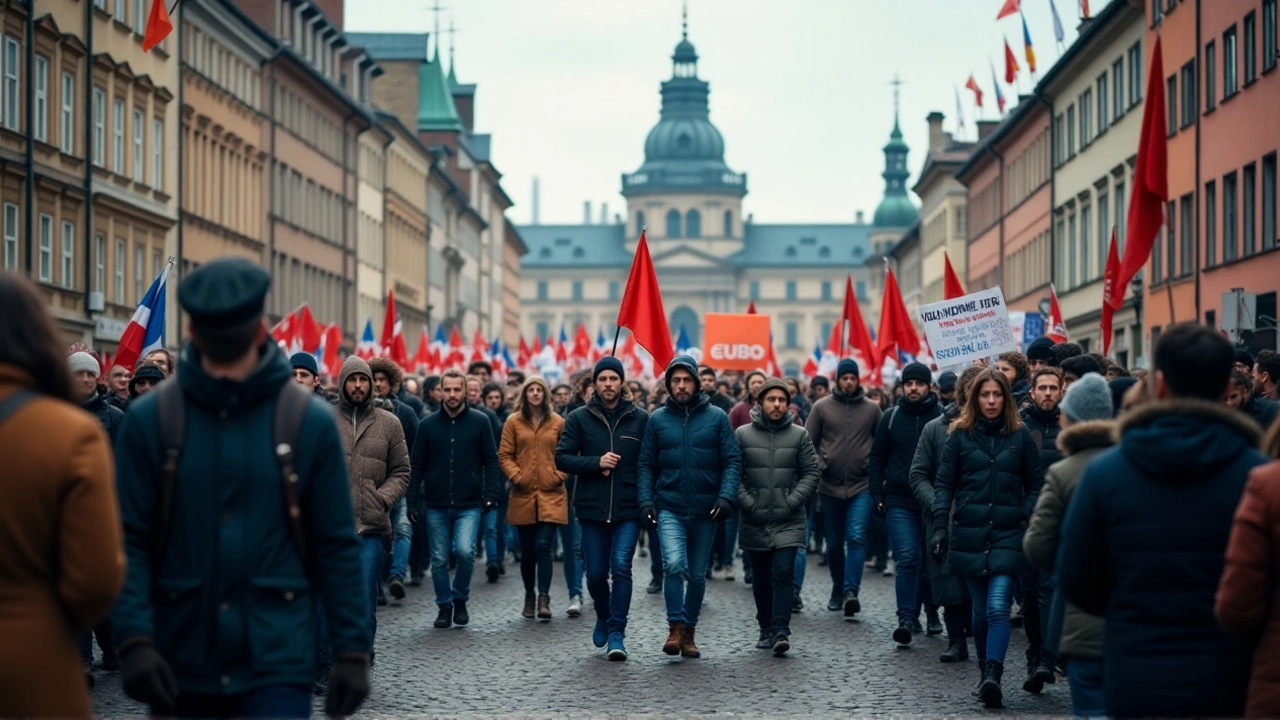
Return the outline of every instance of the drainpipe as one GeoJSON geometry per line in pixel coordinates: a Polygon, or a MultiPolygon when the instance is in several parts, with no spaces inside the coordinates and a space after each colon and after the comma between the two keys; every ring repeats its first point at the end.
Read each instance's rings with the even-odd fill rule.
{"type": "MultiPolygon", "coordinates": [[[[1195,183],[1194,190],[1195,206],[1194,210],[1196,227],[1191,236],[1198,239],[1204,236],[1198,229],[1202,218],[1201,201],[1201,117],[1197,111],[1195,127],[1195,167],[1194,171],[1195,183]]],[[[1194,279],[1194,302],[1196,323],[1202,320],[1201,308],[1201,242],[1197,241],[1193,249],[1194,279]]],[[[1203,48],[1201,40],[1202,26],[1201,0],[1197,0],[1195,8],[1196,14],[1196,68],[1203,68],[1203,48]]]]}
{"type": "MultiPolygon", "coordinates": [[[[85,5],[86,80],[84,92],[85,141],[84,146],[85,172],[83,185],[85,213],[84,248],[84,265],[88,279],[91,266],[93,227],[93,195],[92,191],[93,161],[93,109],[92,105],[94,42],[94,4],[92,0],[86,0],[85,5]]],[[[84,294],[84,308],[86,319],[92,317],[89,307],[89,291],[90,283],[86,282],[84,294]]],[[[105,116],[105,97],[103,111],[105,116]]]]}
{"type": "MultiPolygon", "coordinates": [[[[30,0],[27,5],[26,37],[26,125],[27,131],[25,160],[26,182],[25,215],[25,272],[29,280],[32,275],[32,239],[34,230],[33,217],[35,189],[34,146],[34,46],[35,42],[34,31],[34,0],[30,0]]],[[[86,274],[86,285],[89,278],[86,274]]]]}
{"type": "MultiPolygon", "coordinates": [[[[177,111],[177,132],[176,145],[178,150],[177,155],[176,205],[177,213],[176,254],[175,272],[179,287],[182,280],[184,249],[184,224],[182,220],[184,193],[184,143],[183,114],[184,86],[182,65],[183,51],[183,34],[184,14],[181,8],[175,6],[175,10],[179,13],[175,43],[176,47],[177,77],[176,107],[177,111]]],[[[183,324],[181,320],[181,309],[179,308],[177,315],[176,331],[177,345],[180,349],[182,342],[183,324]]]]}

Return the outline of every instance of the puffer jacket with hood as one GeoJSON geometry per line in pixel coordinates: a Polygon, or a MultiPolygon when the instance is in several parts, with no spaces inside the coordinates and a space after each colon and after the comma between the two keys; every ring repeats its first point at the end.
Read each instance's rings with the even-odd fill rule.
{"type": "Polygon", "coordinates": [[[357,534],[390,535],[392,530],[388,512],[407,492],[410,474],[409,453],[401,424],[394,414],[373,405],[372,374],[367,362],[353,355],[345,361],[340,372],[338,385],[340,398],[337,406],[338,426],[349,474],[352,501],[355,511],[357,534]],[[347,379],[358,374],[370,378],[369,396],[358,404],[346,392],[347,379]]]}
{"type": "Polygon", "coordinates": [[[910,402],[905,395],[899,398],[896,404],[882,415],[873,443],[869,463],[869,491],[877,503],[883,503],[886,508],[896,507],[922,513],[922,508],[912,491],[909,478],[911,466],[924,429],[931,420],[941,415],[937,394],[930,392],[920,401],[910,402]]]}
{"type": "Polygon", "coordinates": [[[1214,618],[1214,599],[1223,570],[1232,522],[1250,471],[1268,460],[1257,448],[1260,432],[1250,419],[1218,402],[1179,399],[1157,401],[1135,409],[1120,421],[1118,446],[1102,453],[1089,464],[1075,492],[1062,531],[1057,566],[1064,597],[1086,612],[1105,617],[1105,695],[1108,716],[1238,716],[1244,713],[1253,647],[1231,639],[1214,618]]]}
{"type": "Polygon", "coordinates": [[[837,390],[815,403],[805,425],[815,446],[822,475],[818,494],[844,499],[852,498],[867,490],[869,481],[869,459],[875,433],[882,415],[880,405],[865,398],[861,385],[852,394],[837,390]]]}
{"type": "MultiPolygon", "coordinates": [[[[696,391],[689,403],[682,405],[672,396],[650,416],[641,446],[638,467],[638,490],[640,507],[650,506],[691,519],[708,518],[717,498],[732,504],[736,503],[742,468],[740,449],[727,415],[711,404],[704,393],[696,391]]],[[[676,356],[667,367],[666,382],[669,393],[671,372],[682,368],[697,379],[697,364],[688,356],[676,356]]]]}
{"type": "MultiPolygon", "coordinates": [[[[752,423],[735,431],[743,456],[743,479],[738,491],[740,507],[739,543],[744,550],[763,551],[781,548],[799,548],[805,545],[809,500],[816,492],[819,475],[814,447],[806,429],[794,424],[794,413],[788,411],[776,422],[768,419],[758,404],[751,412],[752,423]]],[[[787,389],[785,384],[777,380],[769,380],[760,392],[773,388],[787,389]]]]}

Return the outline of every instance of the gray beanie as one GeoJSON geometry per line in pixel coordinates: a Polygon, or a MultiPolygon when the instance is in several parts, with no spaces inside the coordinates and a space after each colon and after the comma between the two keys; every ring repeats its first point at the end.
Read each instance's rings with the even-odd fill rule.
{"type": "Polygon", "coordinates": [[[1087,373],[1068,388],[1059,406],[1062,412],[1073,422],[1082,422],[1094,420],[1110,420],[1113,416],[1113,406],[1110,388],[1106,380],[1098,373],[1087,373]]]}
{"type": "Polygon", "coordinates": [[[71,354],[68,358],[69,369],[72,374],[77,372],[86,371],[90,372],[95,376],[100,376],[101,372],[101,367],[98,361],[93,356],[86,352],[81,351],[71,354]]]}

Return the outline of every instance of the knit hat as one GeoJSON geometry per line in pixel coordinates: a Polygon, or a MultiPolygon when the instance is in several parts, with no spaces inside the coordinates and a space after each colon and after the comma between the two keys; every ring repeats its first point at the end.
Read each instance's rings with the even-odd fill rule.
{"type": "Polygon", "coordinates": [[[844,358],[838,362],[836,378],[837,380],[841,377],[847,374],[851,374],[856,377],[860,377],[860,369],[858,364],[853,358],[844,358]]]}
{"type": "Polygon", "coordinates": [[[810,380],[810,388],[823,387],[830,388],[830,382],[826,376],[819,375],[810,380]]]}
{"type": "Polygon", "coordinates": [[[902,371],[901,375],[901,379],[904,383],[910,380],[916,380],[922,382],[927,385],[932,383],[932,374],[928,367],[921,363],[917,362],[913,362],[906,365],[902,371]]]}
{"type": "Polygon", "coordinates": [[[148,381],[153,385],[157,384],[165,380],[166,377],[161,369],[157,366],[151,363],[146,363],[138,366],[129,382],[129,391],[131,396],[138,395],[136,387],[139,381],[148,381]]]}
{"type": "Polygon", "coordinates": [[[68,357],[68,361],[70,372],[75,373],[83,371],[91,372],[95,377],[100,376],[101,372],[100,362],[87,352],[80,351],[72,354],[68,357]]]}
{"type": "Polygon", "coordinates": [[[1055,343],[1047,337],[1040,337],[1033,341],[1028,347],[1026,352],[1026,356],[1029,361],[1052,361],[1053,357],[1052,349],[1055,343]]]}
{"type": "Polygon", "coordinates": [[[1252,367],[1255,363],[1255,359],[1248,351],[1238,347],[1234,352],[1234,362],[1243,364],[1252,367]]]}
{"type": "Polygon", "coordinates": [[[761,401],[767,392],[775,389],[783,391],[787,399],[788,404],[790,404],[792,397],[790,389],[786,382],[777,378],[769,378],[761,387],[757,396],[761,401]]]}
{"type": "Polygon", "coordinates": [[[958,380],[956,373],[952,371],[946,371],[940,375],[937,382],[939,391],[943,393],[950,393],[954,391],[958,380]]]}
{"type": "Polygon", "coordinates": [[[621,380],[625,381],[625,373],[623,363],[614,356],[603,356],[595,365],[592,374],[592,381],[594,382],[602,371],[608,370],[613,371],[618,375],[621,380]]]}
{"type": "Polygon", "coordinates": [[[1111,389],[1105,379],[1097,373],[1088,373],[1070,385],[1059,406],[1062,412],[1073,422],[1081,422],[1093,420],[1110,420],[1113,416],[1113,407],[1111,389]]]}
{"type": "Polygon", "coordinates": [[[313,375],[319,375],[318,366],[314,355],[303,352],[299,352],[292,355],[290,359],[291,365],[293,369],[303,369],[308,371],[313,375]]]}
{"type": "Polygon", "coordinates": [[[1137,378],[1126,376],[1115,378],[1109,382],[1109,386],[1111,394],[1113,407],[1113,415],[1118,412],[1123,405],[1123,400],[1126,393],[1135,385],[1140,381],[1137,378]]]}

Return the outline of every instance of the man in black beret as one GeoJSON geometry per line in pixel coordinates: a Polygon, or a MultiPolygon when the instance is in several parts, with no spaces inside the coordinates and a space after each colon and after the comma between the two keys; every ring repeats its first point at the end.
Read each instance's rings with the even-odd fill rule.
{"type": "Polygon", "coordinates": [[[116,457],[117,484],[128,557],[129,575],[112,616],[120,655],[122,684],[129,697],[149,705],[152,715],[308,717],[311,713],[311,688],[316,678],[318,606],[324,607],[335,664],[330,681],[326,715],[353,715],[368,694],[371,635],[369,599],[361,590],[361,557],[342,447],[331,408],[291,383],[291,364],[267,333],[263,304],[272,280],[266,271],[245,259],[217,259],[196,269],[180,284],[179,301],[188,315],[191,341],[181,350],[177,377],[134,402],[121,428],[116,457]],[[265,692],[274,700],[267,711],[260,705],[265,692]]]}
{"type": "Polygon", "coordinates": [[[1030,371],[1034,371],[1043,366],[1054,364],[1054,342],[1046,337],[1040,337],[1033,341],[1028,347],[1026,353],[1030,371]]]}

